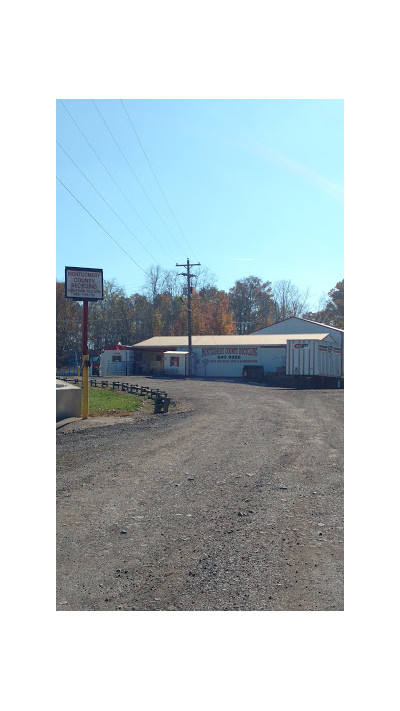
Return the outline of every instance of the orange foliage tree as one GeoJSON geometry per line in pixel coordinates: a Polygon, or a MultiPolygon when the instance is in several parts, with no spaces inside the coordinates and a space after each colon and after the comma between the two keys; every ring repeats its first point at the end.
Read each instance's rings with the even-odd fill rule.
{"type": "MultiPolygon", "coordinates": [[[[227,335],[235,333],[235,326],[232,312],[229,306],[228,297],[226,293],[213,287],[209,287],[198,292],[193,288],[191,300],[191,313],[192,335],[198,335],[202,334],[211,335],[227,335]]],[[[181,307],[177,318],[172,327],[172,335],[187,335],[187,298],[183,298],[181,302],[181,307]]]]}

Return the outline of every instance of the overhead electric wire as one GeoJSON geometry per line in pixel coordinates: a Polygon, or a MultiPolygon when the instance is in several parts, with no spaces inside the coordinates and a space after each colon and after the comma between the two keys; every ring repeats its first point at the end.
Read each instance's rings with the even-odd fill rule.
{"type": "Polygon", "coordinates": [[[136,180],[144,193],[170,235],[177,243],[180,249],[182,249],[182,247],[167,225],[152,201],[136,174],[125,155],[114,136],[111,130],[107,124],[102,114],[94,101],[95,100],[91,100],[98,113],[117,147],[136,180]]]}
{"type": "Polygon", "coordinates": [[[120,187],[99,156],[78,124],[62,100],[59,100],[75,125],[105,170],[111,179],[125,199],[131,208],[135,213],[142,223],[154,238],[158,244],[164,248],[163,243],[159,241],[155,234],[151,229],[145,222],[141,216],[120,187]]]}
{"type": "Polygon", "coordinates": [[[128,119],[144,155],[152,173],[157,184],[171,213],[173,218],[185,241],[192,253],[195,254],[181,227],[169,202],[159,182],[144,148],[135,128],[125,105],[121,98],[121,103],[128,119]]]}
{"type": "Polygon", "coordinates": [[[95,191],[106,204],[109,208],[116,216],[124,226],[130,233],[138,243],[159,266],[162,267],[157,260],[141,242],[129,227],[112,207],[84,173],[79,167],[61,144],[58,140],[57,145],[61,148],[76,168],[95,191]]]}
{"type": "Polygon", "coordinates": [[[57,175],[56,178],[59,182],[76,201],[90,216],[99,226],[117,245],[134,263],[137,267],[147,275],[146,270],[141,267],[133,258],[103,226],[101,224],[90,212],[80,201],[69,189],[57,175]]]}

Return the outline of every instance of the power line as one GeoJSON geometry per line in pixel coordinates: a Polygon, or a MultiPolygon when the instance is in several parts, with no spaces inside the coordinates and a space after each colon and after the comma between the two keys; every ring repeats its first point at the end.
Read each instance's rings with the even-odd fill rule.
{"type": "Polygon", "coordinates": [[[59,100],[84,139],[91,149],[111,179],[125,199],[131,208],[135,213],[142,223],[154,238],[159,245],[165,250],[165,248],[162,242],[160,242],[154,233],[151,229],[145,222],[141,216],[120,187],[99,156],[94,148],[89,141],[85,134],[80,127],[77,122],[71,114],[67,107],[62,100],[59,100]]]}
{"type": "Polygon", "coordinates": [[[79,200],[69,189],[61,180],[57,175],[56,178],[59,182],[65,189],[78,203],[90,216],[99,226],[117,245],[134,263],[141,270],[147,275],[146,270],[141,267],[118,242],[101,224],[90,212],[79,200]]]}
{"type": "Polygon", "coordinates": [[[150,168],[155,180],[174,219],[176,224],[192,253],[194,254],[193,250],[184,233],[165,194],[159,182],[144,148],[135,128],[132,121],[130,116],[124,103],[121,98],[121,103],[125,111],[127,117],[129,121],[137,139],[148,164],[150,168]]]}
{"type": "Polygon", "coordinates": [[[106,204],[109,208],[116,216],[124,226],[130,233],[138,243],[161,268],[161,266],[154,257],[140,241],[125,222],[122,219],[93,184],[87,177],[64,148],[58,140],[57,145],[61,148],[76,168],[95,191],[106,204]]]}
{"type": "Polygon", "coordinates": [[[144,193],[155,211],[170,235],[177,243],[181,250],[182,247],[176,239],[176,237],[172,233],[152,201],[136,174],[125,155],[114,136],[106,122],[102,114],[94,101],[95,100],[91,100],[113,140],[124,159],[133,175],[144,193]]]}

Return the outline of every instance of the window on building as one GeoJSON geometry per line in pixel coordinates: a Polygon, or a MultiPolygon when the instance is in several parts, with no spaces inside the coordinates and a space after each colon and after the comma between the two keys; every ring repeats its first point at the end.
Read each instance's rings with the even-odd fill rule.
{"type": "Polygon", "coordinates": [[[112,358],[112,362],[121,362],[122,360],[122,359],[121,355],[113,355],[112,358]]]}
{"type": "Polygon", "coordinates": [[[175,357],[170,357],[170,367],[175,366],[179,366],[179,357],[177,357],[173,356],[175,357]]]}

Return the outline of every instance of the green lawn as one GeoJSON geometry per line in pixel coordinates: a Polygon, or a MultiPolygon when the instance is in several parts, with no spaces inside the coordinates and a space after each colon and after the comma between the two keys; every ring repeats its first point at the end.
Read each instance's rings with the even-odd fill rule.
{"type": "Polygon", "coordinates": [[[91,387],[89,390],[89,416],[97,416],[125,414],[138,410],[141,406],[144,398],[131,394],[123,393],[101,388],[95,388],[91,387]]]}

